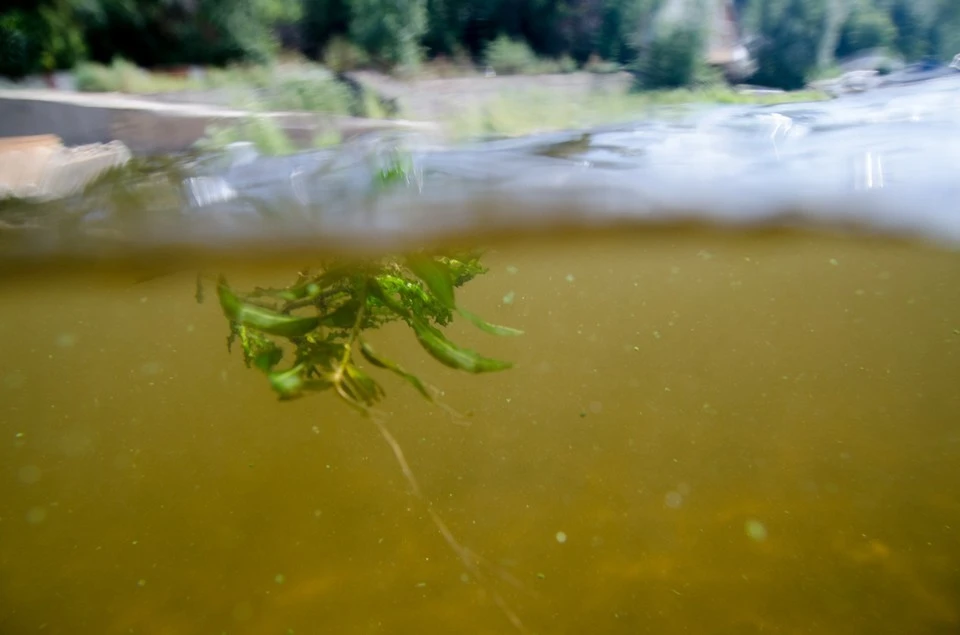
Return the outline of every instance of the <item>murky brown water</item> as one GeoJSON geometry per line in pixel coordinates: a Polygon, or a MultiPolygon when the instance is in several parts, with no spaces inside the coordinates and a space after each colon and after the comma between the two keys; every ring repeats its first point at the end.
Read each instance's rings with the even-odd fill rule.
{"type": "MultiPolygon", "coordinates": [[[[656,235],[509,246],[486,256],[491,272],[463,288],[461,303],[491,320],[527,330],[521,338],[497,338],[454,324],[453,340],[518,363],[500,375],[466,376],[429,360],[404,328],[386,330],[375,341],[381,349],[445,390],[447,404],[473,414],[471,427],[458,426],[400,382],[384,376],[390,422],[428,496],[461,540],[524,583],[521,591],[500,580],[495,585],[533,633],[691,633],[946,634],[960,631],[960,255],[893,243],[807,237],[661,233],[656,235]]],[[[195,304],[192,271],[138,283],[81,276],[5,279],[0,284],[0,476],[0,632],[65,634],[514,633],[486,591],[471,581],[413,496],[376,428],[327,395],[278,404],[262,377],[225,350],[226,323],[215,303],[195,304]]],[[[289,280],[294,271],[228,271],[240,286],[289,280]]]]}

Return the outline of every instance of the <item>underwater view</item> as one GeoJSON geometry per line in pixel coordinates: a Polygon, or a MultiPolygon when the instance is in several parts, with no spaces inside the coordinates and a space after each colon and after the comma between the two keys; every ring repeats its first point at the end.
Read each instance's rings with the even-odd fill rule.
{"type": "Polygon", "coordinates": [[[911,101],[887,92],[887,108],[856,119],[857,104],[728,109],[615,129],[447,149],[416,142],[400,161],[377,144],[273,159],[236,155],[120,170],[81,196],[31,207],[3,206],[0,274],[0,632],[65,634],[540,633],[776,633],[944,635],[960,631],[960,283],[953,145],[930,142],[957,128],[957,82],[911,101]],[[372,172],[388,189],[374,196],[359,186],[372,172]]]}
{"type": "MultiPolygon", "coordinates": [[[[519,337],[497,338],[456,320],[446,331],[453,341],[516,364],[503,372],[474,375],[436,364],[405,325],[391,324],[369,336],[376,349],[442,389],[442,401],[462,414],[459,418],[428,402],[407,383],[366,366],[388,393],[380,408],[430,503],[460,542],[490,563],[481,586],[430,521],[426,504],[414,496],[376,427],[329,392],[280,403],[264,377],[226,349],[227,323],[214,298],[197,304],[191,272],[135,283],[69,274],[4,281],[0,343],[4,352],[2,537],[0,559],[5,631],[66,633],[511,632],[513,628],[490,594],[497,593],[532,633],[956,632],[958,625],[960,507],[954,489],[960,474],[960,367],[960,268],[956,254],[904,243],[794,235],[725,235],[691,232],[549,241],[492,250],[482,260],[491,270],[462,288],[458,300],[486,318],[525,330],[519,337]]],[[[228,270],[232,282],[247,286],[290,283],[290,272],[256,268],[228,270]]]]}

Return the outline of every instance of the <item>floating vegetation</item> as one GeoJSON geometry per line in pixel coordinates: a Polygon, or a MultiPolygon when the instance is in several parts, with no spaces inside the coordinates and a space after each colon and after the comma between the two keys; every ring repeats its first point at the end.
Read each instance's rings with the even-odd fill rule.
{"type": "MultiPolygon", "coordinates": [[[[426,400],[434,401],[435,394],[419,378],[379,354],[364,339],[362,334],[397,320],[407,323],[426,352],[446,366],[475,374],[509,369],[512,363],[489,358],[450,342],[438,327],[445,327],[457,313],[482,330],[497,335],[519,335],[522,331],[489,323],[456,304],[455,289],[487,271],[480,262],[478,252],[456,254],[419,252],[398,258],[388,257],[377,260],[323,262],[314,270],[301,271],[292,285],[282,288],[256,288],[248,293],[233,289],[222,274],[216,282],[218,300],[230,326],[228,350],[239,340],[246,365],[262,370],[281,399],[295,399],[310,391],[334,390],[345,402],[365,413],[385,395],[383,387],[356,363],[361,358],[374,367],[394,373],[412,385],[426,400]],[[288,350],[293,362],[281,367],[288,350]]],[[[411,156],[398,147],[393,147],[372,166],[371,192],[375,194],[392,187],[421,186],[411,156]]],[[[203,299],[202,279],[197,276],[197,302],[203,299]]]]}
{"type": "MultiPolygon", "coordinates": [[[[216,282],[217,297],[230,326],[228,351],[239,341],[246,366],[261,370],[281,399],[295,399],[309,392],[332,390],[348,404],[364,412],[384,397],[383,387],[358,364],[361,360],[373,367],[392,372],[411,384],[424,397],[433,402],[435,395],[424,382],[397,363],[382,356],[364,339],[364,334],[396,320],[406,322],[425,351],[445,366],[471,373],[495,372],[512,367],[510,362],[490,358],[452,343],[441,331],[457,314],[488,333],[505,336],[522,334],[519,330],[489,323],[456,304],[455,289],[486,270],[475,253],[451,256],[420,252],[396,259],[355,263],[328,262],[313,271],[301,272],[292,285],[281,288],[257,288],[245,293],[232,288],[223,275],[216,282]]],[[[202,281],[198,279],[198,299],[203,298],[202,281]]]]}
{"type": "MultiPolygon", "coordinates": [[[[385,389],[366,369],[371,368],[396,374],[429,401],[456,415],[437,399],[440,393],[396,362],[381,355],[366,340],[364,335],[389,323],[403,322],[410,328],[422,348],[437,361],[450,368],[475,374],[507,370],[513,363],[488,357],[451,342],[441,330],[458,315],[483,331],[500,336],[522,335],[518,329],[489,323],[457,304],[455,290],[486,271],[477,252],[456,253],[419,251],[401,256],[357,261],[327,260],[313,269],[301,271],[290,286],[242,291],[231,287],[224,274],[216,278],[216,293],[222,310],[229,323],[228,352],[238,341],[246,367],[261,370],[281,401],[297,399],[311,393],[330,391],[375,424],[391,449],[413,494],[424,503],[431,521],[474,579],[487,588],[485,569],[519,587],[516,579],[459,543],[421,489],[398,442],[386,426],[384,415],[373,408],[385,397],[385,389]]],[[[375,194],[391,187],[422,187],[410,156],[395,147],[379,160],[372,173],[371,191],[375,194]]],[[[525,630],[518,617],[495,590],[489,589],[492,598],[516,628],[525,630]]],[[[196,301],[204,300],[203,277],[197,276],[196,301]]]]}

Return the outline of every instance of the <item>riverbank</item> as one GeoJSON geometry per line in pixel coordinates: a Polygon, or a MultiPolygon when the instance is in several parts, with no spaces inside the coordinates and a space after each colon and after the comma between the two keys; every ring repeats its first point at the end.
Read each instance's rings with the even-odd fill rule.
{"type": "Polygon", "coordinates": [[[608,73],[579,72],[543,75],[478,76],[418,79],[403,81],[375,72],[359,71],[346,74],[348,80],[394,104],[397,111],[409,119],[435,121],[455,140],[492,136],[513,136],[626,122],[649,116],[653,109],[699,104],[742,104],[761,105],[823,100],[830,98],[826,93],[814,90],[788,92],[759,90],[720,85],[650,91],[634,91],[634,76],[628,72],[608,73]]]}
{"type": "Polygon", "coordinates": [[[395,120],[380,120],[311,112],[263,112],[193,103],[166,103],[147,97],[109,93],[85,93],[51,90],[0,90],[0,137],[50,134],[58,136],[69,146],[120,141],[137,154],[164,154],[187,151],[207,136],[213,126],[236,126],[255,116],[267,120],[290,140],[293,148],[311,147],[318,138],[331,134],[341,139],[376,130],[395,129],[427,130],[432,127],[428,124],[395,120]]]}
{"type": "MultiPolygon", "coordinates": [[[[370,71],[344,74],[341,81],[330,78],[298,79],[296,88],[280,81],[268,95],[262,86],[249,85],[136,94],[79,92],[69,90],[16,88],[0,90],[0,136],[54,134],[70,145],[121,141],[136,154],[160,154],[187,151],[199,144],[218,145],[241,140],[253,141],[264,153],[277,154],[333,144],[365,132],[388,130],[413,130],[441,134],[455,141],[494,136],[511,136],[624,122],[648,116],[651,109],[697,103],[771,104],[826,99],[827,94],[814,91],[790,92],[750,91],[727,87],[634,92],[629,73],[600,74],[583,72],[534,76],[482,76],[401,80],[370,71]],[[350,90],[364,103],[359,116],[346,115],[343,106],[304,94],[304,89],[332,93],[330,82],[337,82],[336,90],[350,90]]],[[[143,82],[130,85],[148,91],[158,83],[143,82]]]]}

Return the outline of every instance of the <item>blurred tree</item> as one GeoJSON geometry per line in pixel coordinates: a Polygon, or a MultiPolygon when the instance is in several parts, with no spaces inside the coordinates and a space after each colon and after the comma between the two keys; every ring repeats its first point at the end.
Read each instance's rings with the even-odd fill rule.
{"type": "Polygon", "coordinates": [[[827,10],[825,0],[753,0],[747,7],[749,23],[760,39],[756,52],[758,69],[751,81],[755,83],[787,89],[796,89],[804,87],[808,75],[816,69],[819,44],[826,31],[827,10]]]}
{"type": "Polygon", "coordinates": [[[302,40],[304,52],[311,57],[319,57],[324,48],[334,36],[344,35],[348,32],[350,20],[350,8],[347,0],[303,0],[303,13],[301,23],[302,40]]]}
{"type": "MultiPolygon", "coordinates": [[[[0,9],[0,73],[12,76],[69,67],[86,57],[105,63],[119,56],[141,65],[220,64],[236,60],[266,61],[278,51],[278,30],[289,35],[292,24],[301,37],[295,38],[308,54],[317,56],[335,36],[386,64],[415,64],[423,54],[469,54],[479,61],[490,42],[501,36],[528,43],[536,54],[557,57],[571,55],[581,62],[594,56],[636,66],[653,85],[671,85],[693,80],[692,66],[704,36],[681,27],[664,28],[656,18],[668,8],[699,1],[649,0],[4,0],[0,9]]],[[[830,64],[835,53],[843,55],[874,46],[894,47],[910,60],[933,54],[945,60],[960,52],[960,0],[733,0],[733,7],[756,39],[758,70],[752,81],[787,88],[801,87],[812,70],[830,64]]]]}
{"type": "Polygon", "coordinates": [[[844,26],[857,0],[827,0],[824,33],[819,43],[817,57],[817,67],[822,69],[830,67],[834,64],[838,47],[844,26]]]}
{"type": "Polygon", "coordinates": [[[890,8],[890,17],[896,28],[895,47],[906,59],[911,60],[919,59],[931,52],[930,31],[931,26],[928,18],[917,4],[916,0],[894,0],[890,8]]]}
{"type": "Polygon", "coordinates": [[[636,51],[632,44],[636,31],[647,23],[659,0],[427,0],[428,29],[423,40],[428,52],[450,54],[465,50],[479,59],[489,43],[500,36],[527,41],[536,53],[553,57],[569,55],[582,62],[594,54],[606,59],[628,62],[635,58],[636,51]]]}
{"type": "Polygon", "coordinates": [[[601,38],[609,2],[605,0],[569,0],[558,3],[556,19],[556,34],[553,40],[553,55],[568,54],[580,61],[584,61],[599,48],[601,38]]]}
{"type": "MultiPolygon", "coordinates": [[[[203,40],[203,46],[193,54],[200,58],[206,57],[218,63],[239,59],[265,62],[272,58],[279,48],[276,29],[278,25],[291,23],[300,19],[302,13],[301,0],[179,0],[181,4],[194,4],[196,9],[192,22],[184,29],[189,38],[191,30],[196,29],[203,40]]],[[[165,0],[172,3],[178,0],[165,0]]]]}
{"type": "Polygon", "coordinates": [[[653,89],[681,87],[692,84],[696,78],[700,67],[703,63],[704,47],[704,30],[692,24],[666,25],[641,52],[636,65],[640,85],[644,88],[653,89]]]}
{"type": "Polygon", "coordinates": [[[949,60],[960,53],[960,0],[941,0],[936,6],[936,16],[930,36],[930,53],[944,60],[949,60]]]}
{"type": "Polygon", "coordinates": [[[370,52],[373,56],[386,63],[407,66],[416,66],[421,61],[422,53],[419,42],[427,30],[426,0],[350,0],[351,15],[349,26],[349,32],[353,41],[370,52]]]}
{"type": "Polygon", "coordinates": [[[849,15],[843,25],[836,49],[836,55],[841,58],[863,50],[892,47],[897,39],[897,28],[890,16],[890,12],[877,7],[862,6],[854,9],[849,15]]]}
{"type": "Polygon", "coordinates": [[[498,14],[501,10],[502,0],[426,0],[426,7],[428,19],[427,29],[424,38],[424,45],[430,54],[456,54],[463,51],[479,57],[487,44],[502,32],[498,14]]]}
{"type": "Polygon", "coordinates": [[[220,64],[235,60],[267,61],[278,49],[276,29],[279,24],[296,22],[301,16],[301,0],[70,0],[78,4],[78,12],[83,18],[92,58],[105,63],[118,56],[145,66],[197,63],[220,64]]]}
{"type": "Polygon", "coordinates": [[[604,59],[626,63],[636,60],[638,49],[634,44],[638,39],[638,35],[646,32],[662,2],[658,0],[580,0],[566,3],[562,8],[558,25],[564,54],[568,53],[578,60],[585,61],[592,53],[604,59]]]}
{"type": "Polygon", "coordinates": [[[664,0],[607,0],[607,9],[604,18],[602,34],[597,52],[603,59],[616,60],[625,64],[635,61],[644,41],[644,34],[649,33],[655,16],[664,0]]]}
{"type": "Polygon", "coordinates": [[[13,1],[4,9],[0,11],[0,76],[21,77],[33,73],[71,68],[85,57],[86,51],[82,28],[72,7],[65,0],[38,2],[13,1]]]}

